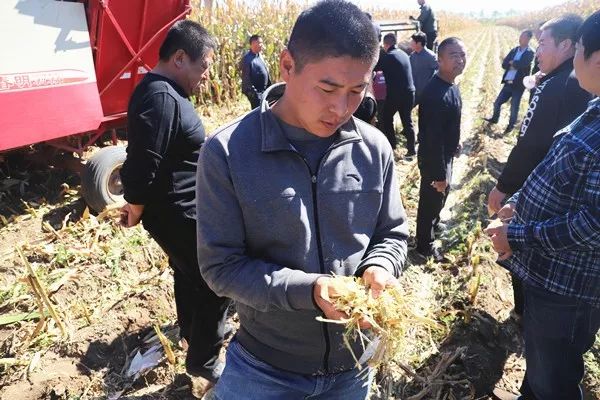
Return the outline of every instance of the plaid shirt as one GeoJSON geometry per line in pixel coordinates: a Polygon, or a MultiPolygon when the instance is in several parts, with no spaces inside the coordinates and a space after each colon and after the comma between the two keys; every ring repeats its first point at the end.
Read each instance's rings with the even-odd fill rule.
{"type": "Polygon", "coordinates": [[[515,215],[508,227],[508,240],[514,255],[503,264],[529,285],[541,287],[558,294],[578,298],[600,308],[600,99],[595,99],[581,116],[557,134],[558,138],[544,159],[531,174],[520,191],[508,201],[515,203],[515,215]]]}

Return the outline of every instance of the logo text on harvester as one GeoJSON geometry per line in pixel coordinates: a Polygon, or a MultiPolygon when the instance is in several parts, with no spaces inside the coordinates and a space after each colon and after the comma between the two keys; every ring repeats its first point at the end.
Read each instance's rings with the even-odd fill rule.
{"type": "Polygon", "coordinates": [[[546,86],[552,79],[548,79],[538,86],[536,86],[534,90],[535,90],[534,95],[532,98],[526,114],[523,120],[520,131],[520,137],[524,136],[533,117],[538,104],[539,99],[541,94],[546,86]]]}

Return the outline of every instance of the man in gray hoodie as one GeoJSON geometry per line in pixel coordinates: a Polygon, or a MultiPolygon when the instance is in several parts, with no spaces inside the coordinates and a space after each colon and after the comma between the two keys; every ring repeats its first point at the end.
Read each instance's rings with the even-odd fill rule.
{"type": "MultiPolygon", "coordinates": [[[[408,228],[394,168],[392,148],[382,133],[352,116],[365,94],[378,53],[378,41],[370,21],[358,7],[344,0],[325,0],[306,10],[298,17],[280,61],[281,75],[286,84],[273,86],[265,94],[261,107],[216,132],[202,148],[197,171],[198,249],[201,274],[215,293],[235,300],[240,320],[240,328],[228,348],[226,366],[215,389],[216,399],[292,399],[296,398],[362,400],[368,396],[371,373],[358,375],[356,363],[343,341],[344,326],[316,321],[317,316],[338,320],[345,317],[331,302],[333,274],[362,277],[374,296],[396,284],[405,262],[408,228]],[[275,90],[284,90],[283,96],[271,106],[268,101],[275,90]]],[[[350,342],[359,358],[363,352],[359,342],[350,342]]]]}

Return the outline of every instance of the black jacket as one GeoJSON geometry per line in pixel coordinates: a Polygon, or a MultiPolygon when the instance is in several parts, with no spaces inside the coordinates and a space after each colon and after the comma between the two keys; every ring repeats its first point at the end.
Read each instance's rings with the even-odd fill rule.
{"type": "Polygon", "coordinates": [[[425,4],[420,7],[420,14],[417,18],[420,24],[421,31],[427,33],[436,32],[435,19],[434,13],[429,5],[425,4]]]}
{"type": "Polygon", "coordinates": [[[582,89],[573,73],[573,59],[569,59],[543,78],[538,86],[534,88],[530,106],[523,120],[518,141],[512,150],[497,183],[497,187],[501,192],[511,195],[520,189],[535,167],[542,161],[552,144],[554,135],[586,110],[588,103],[592,98],[591,94],[582,89]]]}
{"type": "Polygon", "coordinates": [[[160,213],[174,218],[179,217],[195,219],[196,215],[195,199],[196,167],[199,152],[205,138],[204,127],[192,103],[187,99],[187,95],[177,83],[165,77],[150,72],[143,78],[134,91],[130,100],[128,109],[127,156],[120,172],[125,200],[132,204],[145,204],[143,220],[156,213],[160,213]]]}
{"type": "Polygon", "coordinates": [[[376,71],[381,70],[384,74],[386,85],[386,100],[400,99],[408,95],[412,96],[411,92],[415,91],[410,60],[407,54],[402,50],[392,46],[388,50],[379,60],[375,68],[376,71]]]}
{"type": "Polygon", "coordinates": [[[436,74],[431,79],[421,94],[419,108],[419,134],[418,164],[422,177],[437,181],[442,181],[448,179],[450,165],[456,152],[460,139],[460,132],[462,105],[461,95],[457,85],[446,82],[436,74]]]}
{"type": "MultiPolygon", "coordinates": [[[[517,69],[517,74],[513,81],[513,86],[522,90],[524,90],[523,79],[524,77],[529,75],[531,72],[532,63],[535,55],[534,51],[529,46],[522,55],[520,59],[513,62],[513,66],[517,69]]],[[[502,67],[505,71],[502,77],[501,83],[503,83],[506,76],[511,67],[510,63],[519,49],[519,45],[510,51],[504,59],[502,63],[502,67]]]]}

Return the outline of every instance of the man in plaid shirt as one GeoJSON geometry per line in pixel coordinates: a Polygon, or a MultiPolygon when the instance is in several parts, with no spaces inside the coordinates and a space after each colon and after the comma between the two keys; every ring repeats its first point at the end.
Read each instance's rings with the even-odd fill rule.
{"type": "MultiPolygon", "coordinates": [[[[506,260],[506,267],[524,282],[525,307],[523,321],[527,367],[519,397],[497,389],[493,393],[498,399],[548,400],[583,399],[579,385],[584,375],[583,354],[591,348],[600,327],[600,99],[596,98],[582,115],[556,135],[555,143],[546,157],[535,169],[522,187],[497,214],[506,222],[502,225],[486,229],[501,260],[506,260]]],[[[574,63],[576,73],[581,87],[596,95],[600,95],[600,10],[586,20],[580,31],[574,63]]]]}

